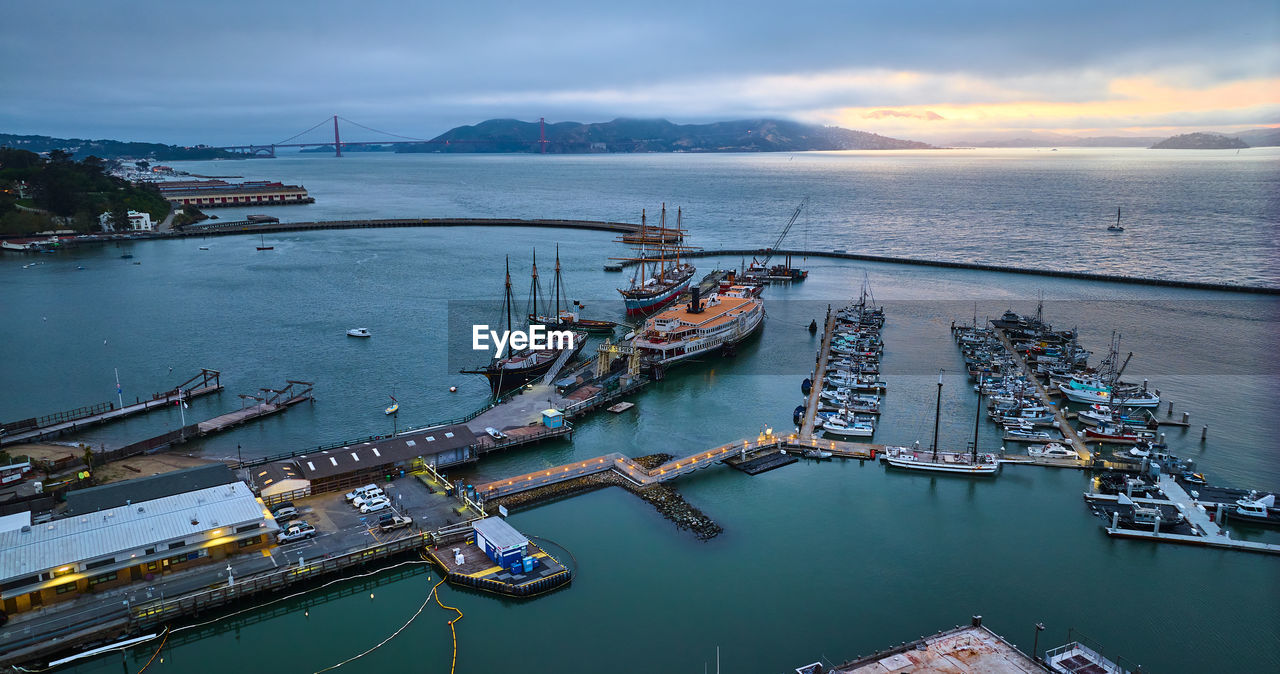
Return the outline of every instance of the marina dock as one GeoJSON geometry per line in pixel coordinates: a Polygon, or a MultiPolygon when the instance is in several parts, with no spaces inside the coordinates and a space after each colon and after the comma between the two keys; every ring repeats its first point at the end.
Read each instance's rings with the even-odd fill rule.
{"type": "Polygon", "coordinates": [[[1041,402],[1046,408],[1054,410],[1054,427],[1062,433],[1064,439],[1079,456],[1086,459],[1090,456],[1089,451],[1085,443],[1067,418],[1065,401],[1062,405],[1056,405],[1051,401],[1049,392],[1040,381],[1038,377],[1034,376],[1022,355],[1016,351],[1004,330],[999,328],[994,328],[995,333],[1006,350],[1014,359],[1022,371],[1033,385],[1041,402]]]}
{"type": "Polygon", "coordinates": [[[312,388],[315,383],[293,380],[288,380],[284,389],[261,389],[267,394],[258,404],[227,413],[197,424],[198,432],[201,436],[217,433],[262,417],[281,412],[294,405],[312,399],[312,388]],[[295,385],[302,387],[297,391],[292,390],[295,385]]]}
{"type": "Polygon", "coordinates": [[[837,322],[833,318],[829,304],[824,322],[823,334],[818,353],[804,416],[800,431],[800,436],[808,438],[813,436],[816,416],[820,402],[820,397],[824,386],[826,369],[830,354],[831,343],[835,328],[837,322]]]}
{"type": "Polygon", "coordinates": [[[220,372],[216,370],[204,369],[199,373],[170,390],[153,394],[150,399],[122,406],[109,402],[3,424],[4,434],[0,436],[0,447],[42,440],[80,431],[86,428],[118,420],[175,404],[180,400],[186,400],[221,391],[220,372]]]}

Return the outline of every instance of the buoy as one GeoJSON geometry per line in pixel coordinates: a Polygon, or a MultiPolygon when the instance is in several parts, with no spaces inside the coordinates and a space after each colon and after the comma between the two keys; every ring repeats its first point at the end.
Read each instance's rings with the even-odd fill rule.
{"type": "Polygon", "coordinates": [[[457,391],[457,387],[455,386],[451,386],[449,390],[450,390],[451,393],[456,393],[457,391]]]}

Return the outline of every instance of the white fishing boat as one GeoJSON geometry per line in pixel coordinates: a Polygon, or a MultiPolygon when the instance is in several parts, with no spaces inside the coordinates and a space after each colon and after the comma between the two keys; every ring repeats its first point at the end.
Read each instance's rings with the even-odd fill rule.
{"type": "Polygon", "coordinates": [[[1076,452],[1057,442],[1045,445],[1028,448],[1027,452],[1029,456],[1043,458],[1058,458],[1078,460],[1079,456],[1076,452]]]}
{"type": "Polygon", "coordinates": [[[852,421],[842,416],[833,416],[823,422],[821,428],[825,437],[871,437],[876,429],[874,423],[865,421],[852,421]]]}
{"type": "Polygon", "coordinates": [[[346,333],[348,337],[367,338],[372,336],[368,329],[363,327],[361,328],[357,328],[349,329],[346,333]]]}

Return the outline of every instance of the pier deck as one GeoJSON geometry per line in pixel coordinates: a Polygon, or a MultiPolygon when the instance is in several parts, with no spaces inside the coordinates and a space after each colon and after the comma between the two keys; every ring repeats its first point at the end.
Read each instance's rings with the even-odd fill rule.
{"type": "Polygon", "coordinates": [[[1054,405],[1051,401],[1048,392],[1037,376],[1033,376],[1023,357],[1014,347],[1003,329],[996,328],[995,333],[1005,348],[1013,357],[1023,372],[1034,385],[1041,402],[1046,408],[1053,409],[1057,428],[1071,448],[1076,451],[1078,456],[1083,457],[1090,456],[1087,446],[1069,420],[1066,415],[1067,410],[1065,401],[1060,405],[1054,405]]]}
{"type": "Polygon", "coordinates": [[[800,430],[800,435],[807,438],[812,437],[821,394],[824,385],[826,368],[830,354],[830,346],[836,323],[832,316],[831,307],[828,306],[824,325],[823,334],[812,380],[810,393],[806,403],[805,415],[800,430]]]}
{"type": "MultiPolygon", "coordinates": [[[[26,425],[26,430],[20,430],[0,436],[0,447],[27,442],[33,442],[62,435],[172,405],[180,399],[187,400],[223,390],[218,371],[205,369],[200,373],[171,390],[151,395],[151,399],[120,407],[107,404],[110,408],[105,411],[71,416],[64,420],[58,420],[62,415],[48,415],[16,423],[26,425]],[[189,388],[197,380],[201,381],[189,388]],[[46,419],[50,423],[40,423],[46,419]]],[[[100,409],[101,405],[81,410],[100,409]]]]}

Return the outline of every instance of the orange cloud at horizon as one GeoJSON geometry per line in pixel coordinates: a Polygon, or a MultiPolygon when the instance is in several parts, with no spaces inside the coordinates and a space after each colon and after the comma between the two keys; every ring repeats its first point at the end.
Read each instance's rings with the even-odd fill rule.
{"type": "MultiPolygon", "coordinates": [[[[1109,97],[1099,100],[1072,102],[1033,100],[954,104],[943,101],[905,106],[841,108],[831,112],[827,117],[839,125],[853,127],[882,126],[900,130],[932,133],[1005,129],[1035,129],[1060,132],[1180,130],[1188,127],[1168,122],[1168,115],[1240,111],[1280,105],[1280,78],[1244,80],[1202,88],[1171,86],[1149,76],[1111,79],[1108,88],[1109,97]],[[1088,129],[1071,122],[1089,121],[1088,129]],[[1106,120],[1115,120],[1115,126],[1106,124],[1106,120]]],[[[1262,122],[1243,125],[1232,122],[1218,126],[1268,127],[1276,124],[1262,122]]]]}

